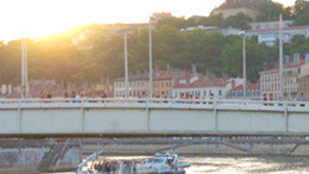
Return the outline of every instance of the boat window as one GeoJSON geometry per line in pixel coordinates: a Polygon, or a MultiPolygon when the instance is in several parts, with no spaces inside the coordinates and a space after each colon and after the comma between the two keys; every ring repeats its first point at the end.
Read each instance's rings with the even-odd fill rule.
{"type": "Polygon", "coordinates": [[[165,161],[163,159],[155,158],[151,158],[147,160],[147,163],[161,163],[165,161]]]}

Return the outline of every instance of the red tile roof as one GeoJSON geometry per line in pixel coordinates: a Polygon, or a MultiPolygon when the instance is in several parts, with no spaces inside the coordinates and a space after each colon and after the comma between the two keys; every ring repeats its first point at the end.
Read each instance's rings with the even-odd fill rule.
{"type": "Polygon", "coordinates": [[[170,73],[165,73],[159,76],[154,78],[154,80],[169,80],[173,79],[176,75],[174,73],[168,74],[170,73]]]}
{"type": "MultiPolygon", "coordinates": [[[[259,90],[260,89],[258,84],[249,84],[247,88],[247,89],[252,90],[259,90]]],[[[243,85],[240,85],[236,87],[231,90],[232,91],[238,91],[243,90],[243,85]]]]}
{"type": "Polygon", "coordinates": [[[198,80],[190,84],[180,84],[175,86],[175,88],[195,88],[212,87],[224,87],[228,84],[228,80],[224,78],[217,78],[213,81],[210,81],[209,78],[205,78],[203,83],[201,79],[198,80]]]}

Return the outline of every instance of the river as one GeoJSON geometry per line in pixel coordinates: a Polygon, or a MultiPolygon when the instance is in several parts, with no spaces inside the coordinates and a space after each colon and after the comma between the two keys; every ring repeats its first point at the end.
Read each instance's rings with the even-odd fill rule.
{"type": "MultiPolygon", "coordinates": [[[[227,174],[225,173],[231,174],[235,173],[239,174],[247,174],[256,173],[264,174],[268,173],[277,174],[285,173],[283,174],[296,173],[309,173],[309,159],[306,157],[299,157],[277,156],[256,157],[238,156],[187,156],[179,158],[181,162],[189,162],[193,165],[185,170],[187,174],[227,174]]],[[[135,159],[141,157],[108,157],[111,159],[135,159]]],[[[72,174],[75,172],[67,172],[65,173],[56,173],[59,174],[72,174]]]]}

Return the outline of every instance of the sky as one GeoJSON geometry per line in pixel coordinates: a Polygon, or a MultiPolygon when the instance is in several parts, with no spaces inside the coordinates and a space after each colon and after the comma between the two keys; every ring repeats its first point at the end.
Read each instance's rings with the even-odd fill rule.
{"type": "MultiPolygon", "coordinates": [[[[112,23],[144,23],[148,22],[150,15],[155,12],[170,12],[175,16],[184,16],[189,17],[193,15],[199,15],[208,16],[212,9],[220,5],[225,0],[0,0],[0,40],[8,41],[8,40],[21,38],[23,32],[26,37],[43,37],[55,33],[69,29],[76,26],[95,23],[99,24],[112,23]]],[[[289,6],[294,4],[295,0],[273,0],[289,6]]]]}

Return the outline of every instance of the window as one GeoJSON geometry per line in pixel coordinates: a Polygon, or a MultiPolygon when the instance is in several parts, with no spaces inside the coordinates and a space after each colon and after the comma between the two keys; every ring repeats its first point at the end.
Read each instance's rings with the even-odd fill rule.
{"type": "Polygon", "coordinates": [[[222,90],[219,90],[218,95],[221,96],[222,96],[222,90]]]}

